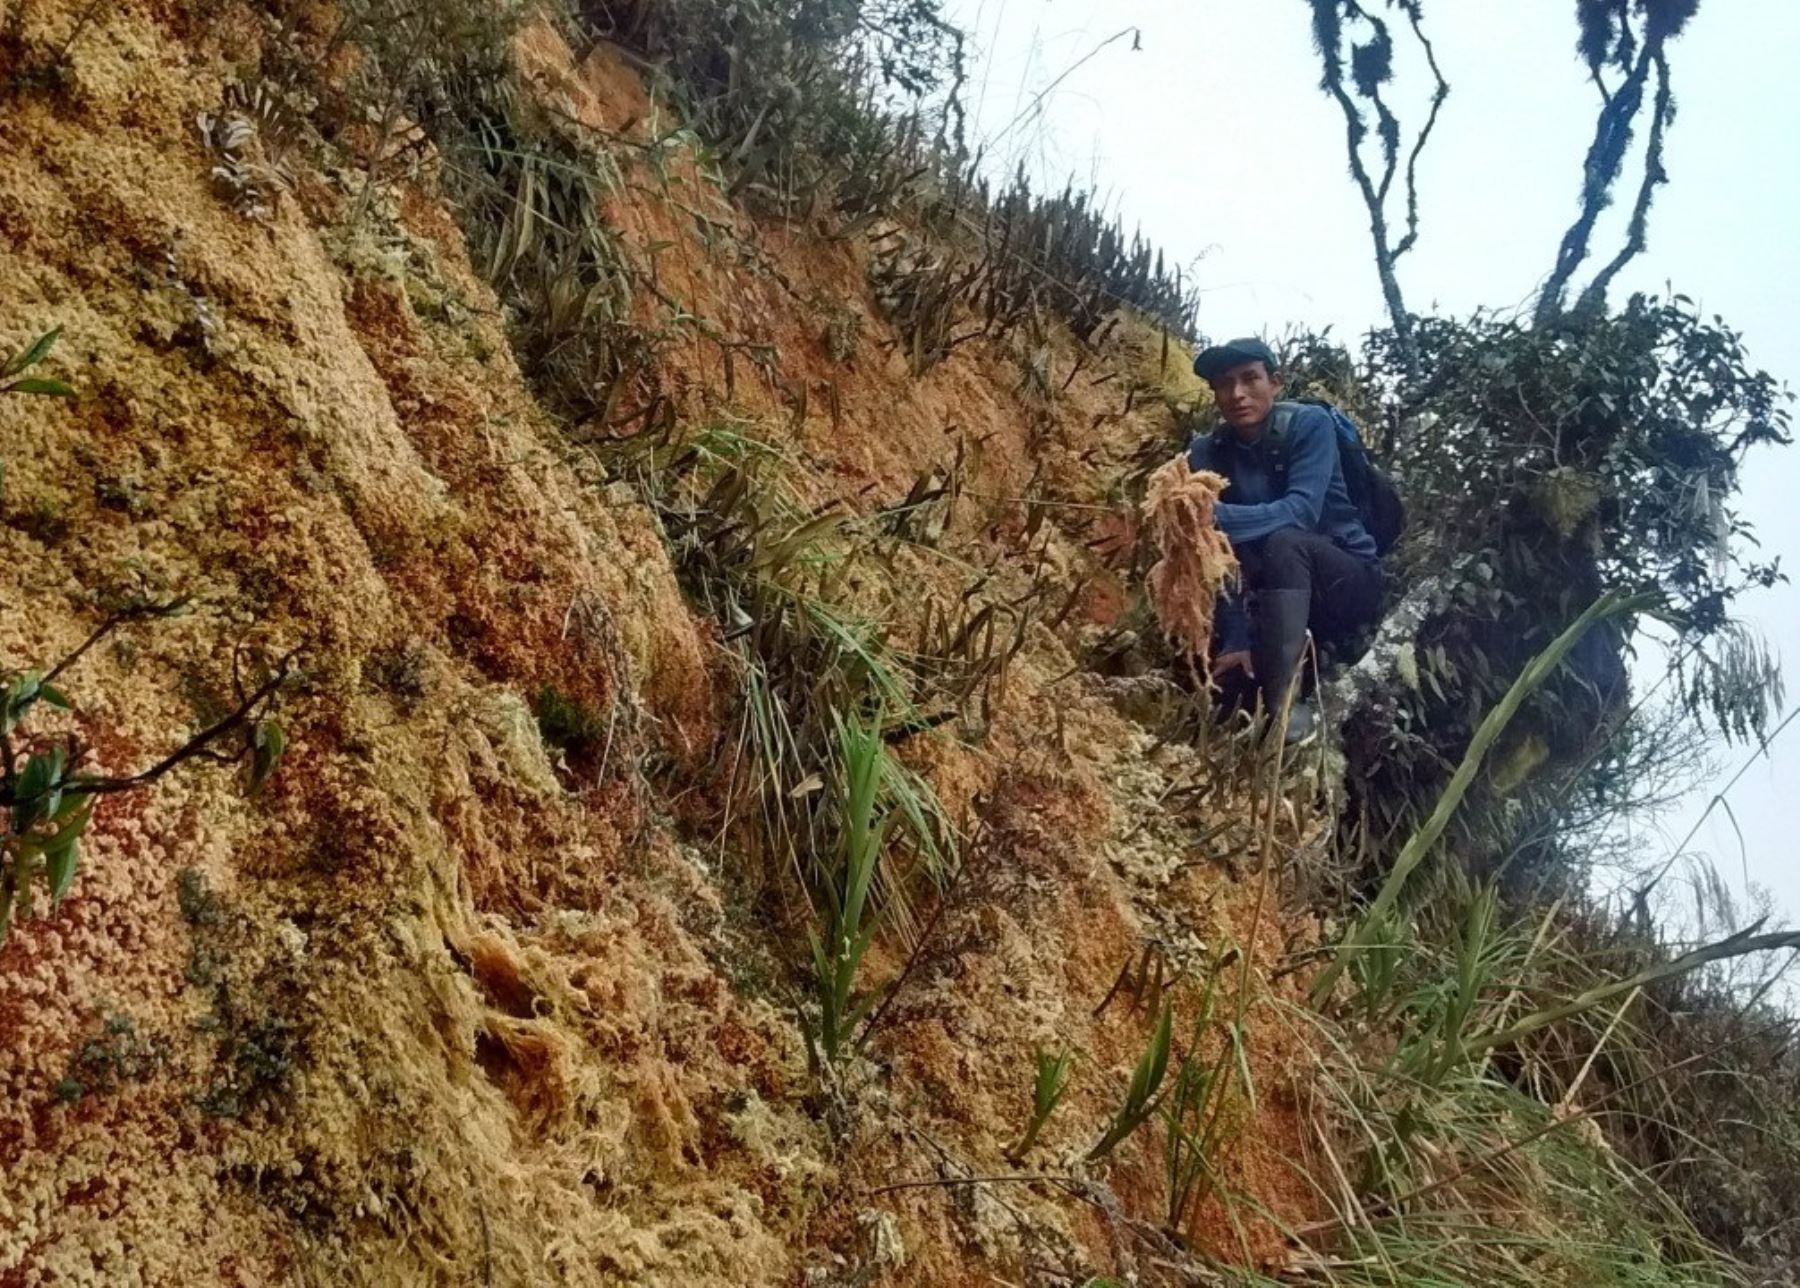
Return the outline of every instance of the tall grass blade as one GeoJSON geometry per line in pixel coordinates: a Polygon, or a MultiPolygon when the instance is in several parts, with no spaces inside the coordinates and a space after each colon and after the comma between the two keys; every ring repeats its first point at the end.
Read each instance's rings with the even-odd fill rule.
{"type": "Polygon", "coordinates": [[[1375,900],[1312,988],[1313,1004],[1325,1003],[1349,962],[1359,953],[1368,950],[1385,918],[1390,914],[1413,871],[1423,862],[1443,833],[1479,771],[1485,756],[1529,696],[1553,674],[1557,667],[1590,628],[1602,621],[1646,611],[1660,601],[1656,595],[1609,592],[1599,598],[1570,626],[1528,664],[1498,704],[1490,710],[1475,733],[1461,761],[1430,815],[1403,847],[1375,900]]]}

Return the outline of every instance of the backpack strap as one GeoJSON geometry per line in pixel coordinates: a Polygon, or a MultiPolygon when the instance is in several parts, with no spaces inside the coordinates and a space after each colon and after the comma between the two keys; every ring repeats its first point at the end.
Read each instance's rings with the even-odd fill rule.
{"type": "MultiPolygon", "coordinates": [[[[1278,402],[1272,410],[1269,424],[1256,449],[1268,466],[1278,491],[1285,490],[1291,451],[1290,425],[1297,408],[1292,403],[1278,402]]],[[[1189,463],[1193,465],[1197,447],[1204,447],[1202,467],[1222,474],[1226,472],[1219,466],[1221,449],[1227,445],[1229,429],[1222,421],[1210,434],[1196,436],[1189,445],[1189,463]]]]}
{"type": "Polygon", "coordinates": [[[1270,420],[1260,446],[1279,491],[1285,492],[1292,447],[1291,428],[1297,409],[1293,402],[1277,402],[1271,412],[1270,420]]]}

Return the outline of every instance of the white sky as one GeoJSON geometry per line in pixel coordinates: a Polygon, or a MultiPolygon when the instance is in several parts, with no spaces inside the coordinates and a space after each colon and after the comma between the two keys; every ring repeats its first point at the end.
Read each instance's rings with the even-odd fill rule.
{"type": "MultiPolygon", "coordinates": [[[[971,135],[1048,186],[1072,178],[1095,188],[1179,262],[1193,265],[1204,288],[1201,329],[1213,337],[1329,325],[1346,340],[1384,319],[1363,209],[1343,159],[1344,124],[1335,104],[1320,92],[1305,0],[946,0],[947,15],[976,37],[970,89],[971,135]],[[1141,49],[1128,37],[1094,51],[1117,31],[1136,26],[1141,49]]],[[[1527,301],[1548,269],[1575,205],[1596,95],[1575,52],[1574,0],[1434,0],[1425,11],[1452,94],[1420,172],[1423,238],[1400,270],[1410,308],[1457,313],[1527,301]]],[[[1670,54],[1679,114],[1665,149],[1670,176],[1652,214],[1649,249],[1617,283],[1613,297],[1672,284],[1744,334],[1752,361],[1788,382],[1800,376],[1800,89],[1791,67],[1800,43],[1800,0],[1709,0],[1670,54]]],[[[1747,842],[1743,855],[1724,812],[1714,811],[1694,841],[1741,890],[1744,876],[1769,891],[1788,920],[1800,921],[1800,865],[1793,860],[1785,798],[1800,794],[1800,727],[1793,727],[1732,791],[1728,801],[1747,842]]],[[[1800,576],[1800,447],[1753,454],[1746,465],[1741,509],[1757,526],[1763,547],[1800,576]]],[[[1743,599],[1740,614],[1776,645],[1800,693],[1800,589],[1784,586],[1743,599]]],[[[1647,861],[1668,853],[1747,752],[1722,748],[1719,780],[1641,836],[1647,861]]],[[[1602,263],[1616,245],[1625,214],[1617,209],[1592,243],[1602,263]]],[[[1416,96],[1396,99],[1403,120],[1415,120],[1427,101],[1421,81],[1416,96]]],[[[1617,205],[1628,209],[1637,175],[1626,173],[1617,205]]]]}

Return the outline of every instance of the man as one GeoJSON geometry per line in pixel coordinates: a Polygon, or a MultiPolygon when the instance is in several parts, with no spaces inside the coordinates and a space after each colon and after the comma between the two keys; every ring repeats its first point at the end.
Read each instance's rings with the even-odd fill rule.
{"type": "Polygon", "coordinates": [[[1311,736],[1316,719],[1298,684],[1309,629],[1321,644],[1352,638],[1379,614],[1383,575],[1376,546],[1346,488],[1337,430],[1330,412],[1318,406],[1277,401],[1283,385],[1274,353],[1262,341],[1247,337],[1204,350],[1195,361],[1194,371],[1210,385],[1223,425],[1218,433],[1196,435],[1188,450],[1190,467],[1223,474],[1230,483],[1216,509],[1216,524],[1229,540],[1242,568],[1240,588],[1221,599],[1215,625],[1214,679],[1229,689],[1259,688],[1265,711],[1276,716],[1292,698],[1284,738],[1293,743],[1311,736]]]}

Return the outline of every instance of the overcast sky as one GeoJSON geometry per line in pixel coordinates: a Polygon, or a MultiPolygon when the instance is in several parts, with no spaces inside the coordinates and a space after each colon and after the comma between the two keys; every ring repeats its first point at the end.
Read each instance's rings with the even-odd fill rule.
{"type": "MultiPolygon", "coordinates": [[[[1330,325],[1352,338],[1385,316],[1368,249],[1367,218],[1343,161],[1344,121],[1320,90],[1305,0],[947,0],[947,11],[977,42],[971,79],[972,135],[1046,184],[1089,183],[1197,276],[1203,287],[1201,329],[1212,337],[1330,325]]],[[[1596,95],[1575,52],[1574,0],[1435,0],[1426,11],[1452,95],[1420,173],[1423,238],[1400,270],[1411,308],[1461,314],[1531,298],[1574,211],[1596,95]]],[[[1670,50],[1679,114],[1666,148],[1670,176],[1653,213],[1649,250],[1619,281],[1614,297],[1671,283],[1744,334],[1752,360],[1786,382],[1800,379],[1800,89],[1792,64],[1800,45],[1800,0],[1706,0],[1688,32],[1670,50]]],[[[1800,792],[1800,721],[1729,794],[1745,849],[1721,810],[1703,824],[1695,841],[1740,888],[1745,877],[1769,891],[1789,919],[1800,923],[1800,878],[1788,805],[1800,792]]],[[[1764,450],[1748,459],[1740,507],[1787,568],[1800,570],[1800,448],[1764,450]]],[[[1777,647],[1800,694],[1800,591],[1785,585],[1744,599],[1741,613],[1777,647]]],[[[1745,759],[1745,749],[1720,748],[1718,779],[1641,837],[1646,859],[1668,852],[1698,819],[1706,800],[1745,759]]],[[[1402,119],[1426,105],[1423,82],[1402,85],[1402,119]]],[[[1598,258],[1618,244],[1622,211],[1594,239],[1598,258]]]]}

